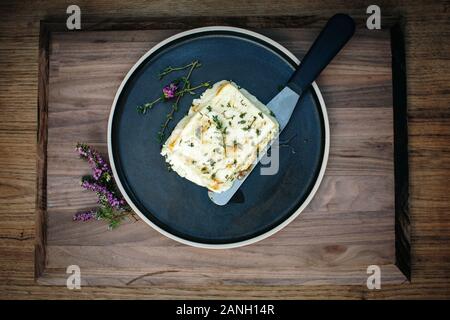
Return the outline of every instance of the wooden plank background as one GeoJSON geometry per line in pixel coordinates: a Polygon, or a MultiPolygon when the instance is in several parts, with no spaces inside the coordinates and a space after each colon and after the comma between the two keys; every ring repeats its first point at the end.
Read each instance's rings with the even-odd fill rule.
{"type": "MultiPolygon", "coordinates": [[[[83,284],[104,285],[193,284],[231,283],[238,284],[353,284],[364,285],[367,277],[366,267],[374,264],[382,266],[383,283],[402,283],[405,279],[395,266],[394,211],[393,120],[390,30],[374,32],[363,29],[356,34],[348,45],[319,78],[330,119],[331,141],[329,164],[322,184],[313,201],[300,217],[279,233],[257,244],[239,249],[214,251],[186,247],[162,236],[141,221],[130,223],[110,233],[102,223],[75,223],[70,219],[74,213],[96,206],[95,196],[79,187],[79,177],[89,172],[87,165],[76,157],[73,149],[77,141],[94,144],[106,154],[106,131],[110,108],[115,93],[127,71],[151,46],[181,30],[108,31],[75,33],[51,33],[49,52],[47,179],[47,196],[46,261],[44,274],[38,278],[40,283],[65,285],[65,267],[76,263],[83,271],[83,284]]],[[[256,29],[261,33],[277,40],[301,58],[320,30],[312,26],[302,29],[256,29]]]]}
{"type": "MultiPolygon", "coordinates": [[[[0,200],[0,295],[5,298],[76,298],[125,297],[134,298],[197,297],[258,298],[262,297],[303,298],[337,297],[342,298],[429,297],[449,297],[448,274],[450,270],[448,239],[450,231],[450,220],[447,214],[450,202],[448,185],[449,175],[449,110],[448,106],[449,54],[449,44],[444,40],[449,34],[448,3],[406,3],[391,1],[379,1],[382,11],[405,15],[405,21],[408,85],[410,156],[413,269],[411,284],[385,286],[379,291],[369,291],[362,286],[320,286],[308,287],[296,286],[226,285],[216,284],[205,287],[167,285],[133,288],[103,287],[86,287],[79,291],[69,291],[65,288],[40,286],[34,283],[34,270],[35,161],[36,141],[37,59],[39,20],[45,18],[64,17],[65,5],[55,1],[40,2],[39,6],[27,1],[18,3],[5,1],[1,3],[0,36],[2,47],[0,61],[0,97],[1,113],[0,144],[4,152],[0,156],[1,195],[0,200]]],[[[179,1],[168,7],[160,2],[129,2],[125,5],[109,1],[86,2],[80,1],[84,17],[109,19],[164,16],[173,17],[184,15],[206,16],[217,13],[217,3],[213,1],[179,1]]],[[[309,21],[341,11],[362,15],[366,7],[358,2],[335,3],[331,1],[304,2],[292,1],[280,1],[273,5],[268,1],[246,1],[222,10],[220,14],[232,16],[245,15],[282,15],[288,14],[304,16],[309,21]]]]}

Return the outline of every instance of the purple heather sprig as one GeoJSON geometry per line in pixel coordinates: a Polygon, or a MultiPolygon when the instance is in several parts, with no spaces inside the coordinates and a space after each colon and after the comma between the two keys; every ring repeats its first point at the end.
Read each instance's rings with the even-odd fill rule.
{"type": "Polygon", "coordinates": [[[82,187],[87,190],[93,191],[97,193],[99,197],[99,202],[100,204],[104,203],[105,199],[109,205],[114,208],[120,209],[124,204],[125,206],[125,200],[121,198],[116,197],[114,193],[110,191],[107,187],[96,182],[87,180],[83,180],[81,184],[82,187]]]}
{"type": "Polygon", "coordinates": [[[92,175],[95,180],[99,180],[103,176],[107,182],[111,179],[112,173],[108,164],[99,153],[85,144],[78,143],[76,147],[76,150],[81,157],[87,160],[92,170],[92,175]]]}
{"type": "Polygon", "coordinates": [[[92,171],[92,175],[83,177],[81,181],[81,185],[84,189],[96,192],[98,198],[99,208],[95,210],[91,210],[84,212],[76,213],[73,217],[73,221],[86,221],[94,219],[108,221],[110,229],[115,228],[125,216],[130,215],[134,217],[130,208],[118,190],[113,177],[110,166],[104,158],[97,151],[85,144],[77,143],[76,150],[80,157],[88,161],[92,171]]]}
{"type": "Polygon", "coordinates": [[[90,210],[88,211],[76,213],[73,217],[73,221],[87,221],[93,219],[97,219],[97,211],[95,210],[90,210]]]}

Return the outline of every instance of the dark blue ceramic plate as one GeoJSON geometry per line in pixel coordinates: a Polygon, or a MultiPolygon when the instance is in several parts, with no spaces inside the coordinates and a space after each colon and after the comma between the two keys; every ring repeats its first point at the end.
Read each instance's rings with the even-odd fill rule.
{"type": "MultiPolygon", "coordinates": [[[[159,104],[145,115],[138,114],[136,106],[155,99],[160,93],[163,86],[180,75],[171,74],[161,82],[158,77],[159,72],[168,66],[184,65],[194,60],[199,60],[203,66],[194,71],[191,82],[195,84],[204,81],[214,82],[225,79],[232,80],[266,103],[279,92],[279,87],[285,85],[299,61],[285,49],[273,41],[258,34],[235,28],[213,27],[197,29],[171,37],[148,52],[129,72],[118,91],[111,112],[108,134],[109,156],[119,187],[134,210],[148,223],[162,233],[178,241],[199,247],[228,248],[256,242],[276,232],[296,217],[311,199],[317,188],[323,175],[328,153],[329,134],[326,112],[319,90],[315,84],[301,98],[288,125],[280,136],[281,147],[279,172],[274,176],[262,176],[258,167],[253,171],[241,188],[240,199],[223,206],[216,206],[208,197],[207,190],[169,171],[160,152],[160,145],[156,138],[171,104],[159,104]]],[[[192,101],[186,95],[169,128],[168,134],[186,113],[192,101]]]]}

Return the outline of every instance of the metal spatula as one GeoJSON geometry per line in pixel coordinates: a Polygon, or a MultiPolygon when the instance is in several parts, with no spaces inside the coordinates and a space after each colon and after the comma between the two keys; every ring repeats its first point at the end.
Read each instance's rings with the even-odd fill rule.
{"type": "MultiPolygon", "coordinates": [[[[327,23],[303,59],[297,70],[293,74],[285,88],[270,101],[267,106],[274,114],[280,126],[280,132],[285,128],[301,95],[318,76],[321,72],[332,60],[352,36],[354,34],[355,26],[353,19],[349,16],[344,14],[335,14],[327,23]]],[[[218,205],[223,205],[227,204],[242,184],[259,161],[263,155],[262,153],[258,160],[252,167],[245,177],[235,180],[232,187],[226,191],[219,193],[210,192],[208,193],[211,200],[218,205]]]]}

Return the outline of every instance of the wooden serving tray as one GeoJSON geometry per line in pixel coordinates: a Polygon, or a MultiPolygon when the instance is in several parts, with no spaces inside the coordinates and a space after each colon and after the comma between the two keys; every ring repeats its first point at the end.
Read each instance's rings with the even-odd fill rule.
{"type": "Polygon", "coordinates": [[[329,115],[331,130],[331,144],[329,161],[324,179],[315,197],[305,211],[283,230],[259,243],[237,249],[211,250],[188,247],[163,236],[141,221],[128,221],[114,231],[108,231],[105,222],[72,222],[72,215],[81,210],[95,207],[96,199],[93,193],[80,189],[80,177],[89,172],[87,163],[79,159],[73,149],[78,141],[90,144],[106,155],[106,133],[109,111],[116,91],[126,73],[139,57],[160,41],[182,30],[205,25],[230,25],[248,27],[281,43],[301,59],[318,34],[321,23],[316,22],[305,25],[305,20],[255,18],[225,18],[164,20],[142,23],[113,23],[89,24],[80,32],[65,32],[61,24],[42,22],[40,48],[38,174],[36,276],[40,284],[65,285],[68,265],[80,265],[83,285],[135,286],[158,285],[257,284],[284,285],[313,284],[352,284],[366,286],[368,265],[380,265],[382,284],[403,282],[410,277],[409,253],[408,184],[406,114],[402,40],[396,28],[371,31],[359,26],[353,39],[319,78],[317,82],[323,94],[329,115]]]}

